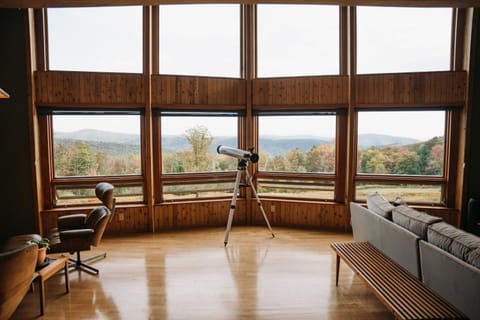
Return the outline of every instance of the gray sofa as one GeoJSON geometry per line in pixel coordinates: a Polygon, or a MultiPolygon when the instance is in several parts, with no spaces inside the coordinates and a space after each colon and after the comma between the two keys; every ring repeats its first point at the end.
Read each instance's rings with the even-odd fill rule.
{"type": "Polygon", "coordinates": [[[473,320],[480,320],[480,238],[456,228],[443,222],[441,218],[435,217],[403,205],[395,207],[386,200],[377,192],[367,198],[367,209],[355,203],[350,203],[351,219],[354,241],[368,241],[411,273],[438,294],[444,298],[473,320]]]}

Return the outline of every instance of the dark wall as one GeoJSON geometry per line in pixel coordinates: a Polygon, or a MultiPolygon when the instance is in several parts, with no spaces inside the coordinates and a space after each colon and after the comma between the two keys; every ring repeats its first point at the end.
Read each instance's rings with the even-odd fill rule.
{"type": "MultiPolygon", "coordinates": [[[[480,9],[476,8],[474,14],[474,22],[475,28],[472,34],[472,47],[473,51],[472,60],[471,71],[475,76],[471,84],[472,100],[472,107],[470,111],[470,127],[469,138],[467,144],[467,155],[468,157],[465,162],[465,185],[463,194],[465,213],[467,209],[467,202],[469,198],[475,198],[480,199],[480,114],[480,9]]],[[[467,229],[470,229],[467,225],[467,214],[463,214],[462,217],[462,226],[467,229]]]]}
{"type": "Polygon", "coordinates": [[[0,173],[1,177],[0,186],[0,241],[13,234],[30,233],[35,232],[35,223],[32,169],[28,122],[26,53],[25,46],[25,39],[24,10],[10,9],[0,9],[0,28],[1,32],[0,49],[0,87],[10,94],[10,99],[0,99],[0,173]]]}

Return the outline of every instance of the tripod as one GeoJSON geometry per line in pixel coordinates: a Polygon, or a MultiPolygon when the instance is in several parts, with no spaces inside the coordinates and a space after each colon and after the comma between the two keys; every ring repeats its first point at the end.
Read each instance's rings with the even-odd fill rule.
{"type": "Polygon", "coordinates": [[[255,188],[252,182],[252,178],[247,169],[248,163],[247,159],[243,159],[238,162],[237,172],[230,209],[228,219],[225,237],[224,243],[225,247],[227,245],[235,208],[237,197],[239,190],[240,186],[244,187],[249,186],[251,187],[254,194],[256,198],[257,203],[262,213],[266,223],[273,238],[275,236],[272,230],[269,222],[255,188]],[[245,171],[247,184],[243,185],[240,183],[242,171],[245,171]]]}

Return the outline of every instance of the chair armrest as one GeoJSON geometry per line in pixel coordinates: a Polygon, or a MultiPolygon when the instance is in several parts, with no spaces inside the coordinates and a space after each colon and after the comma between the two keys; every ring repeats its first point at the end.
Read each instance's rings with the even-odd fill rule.
{"type": "Polygon", "coordinates": [[[62,240],[66,239],[83,238],[87,238],[91,236],[94,232],[94,229],[73,229],[75,230],[70,230],[60,231],[59,233],[60,237],[62,240]]]}
{"type": "Polygon", "coordinates": [[[67,215],[58,217],[57,222],[58,229],[62,230],[69,229],[80,229],[85,227],[86,214],[74,214],[70,215],[67,215]]]}

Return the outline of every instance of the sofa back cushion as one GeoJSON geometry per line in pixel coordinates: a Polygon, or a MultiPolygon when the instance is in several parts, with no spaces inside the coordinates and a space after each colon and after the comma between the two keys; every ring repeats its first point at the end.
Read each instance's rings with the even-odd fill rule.
{"type": "Polygon", "coordinates": [[[392,220],[392,211],[394,207],[391,203],[387,201],[384,197],[377,192],[374,192],[376,193],[370,194],[367,198],[367,205],[368,209],[377,214],[390,220],[392,220]]]}
{"type": "Polygon", "coordinates": [[[393,209],[392,214],[392,221],[397,224],[405,228],[418,235],[421,239],[426,240],[427,238],[427,232],[428,226],[434,223],[442,221],[442,218],[433,216],[427,214],[406,206],[398,206],[393,209]]]}
{"type": "Polygon", "coordinates": [[[480,253],[477,259],[475,253],[471,253],[480,247],[480,238],[472,234],[466,232],[444,222],[440,222],[429,226],[427,234],[428,242],[446,251],[460,259],[469,263],[473,264],[475,263],[480,264],[480,253]]]}
{"type": "Polygon", "coordinates": [[[467,258],[467,263],[468,263],[477,268],[480,269],[480,248],[476,248],[470,252],[467,258]]]}

